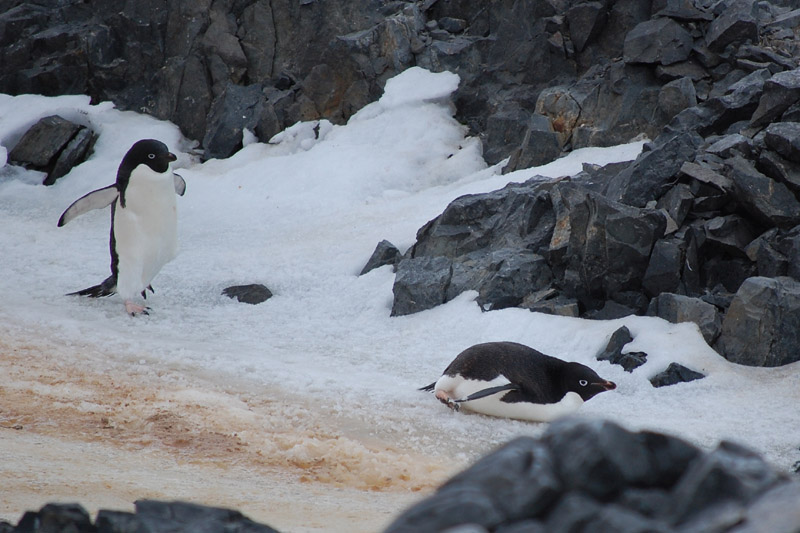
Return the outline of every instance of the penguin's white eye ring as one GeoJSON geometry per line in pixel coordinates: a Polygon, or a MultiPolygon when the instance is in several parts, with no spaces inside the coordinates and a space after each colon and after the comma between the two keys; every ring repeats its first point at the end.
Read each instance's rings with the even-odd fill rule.
{"type": "Polygon", "coordinates": [[[588,385],[588,381],[586,380],[579,380],[579,385],[580,385],[584,387],[588,385]]]}
{"type": "Polygon", "coordinates": [[[148,158],[152,160],[153,159],[155,159],[155,154],[151,153],[149,155],[148,153],[148,158]]]}

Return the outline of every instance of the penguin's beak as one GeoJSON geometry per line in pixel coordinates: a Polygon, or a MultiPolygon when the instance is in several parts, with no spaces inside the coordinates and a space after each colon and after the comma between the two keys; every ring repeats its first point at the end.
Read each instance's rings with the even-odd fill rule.
{"type": "Polygon", "coordinates": [[[598,385],[607,391],[616,389],[616,385],[614,382],[608,381],[603,381],[605,382],[598,383],[598,385]]]}
{"type": "Polygon", "coordinates": [[[167,155],[167,159],[172,162],[176,161],[177,160],[177,156],[174,154],[170,152],[167,155]]]}

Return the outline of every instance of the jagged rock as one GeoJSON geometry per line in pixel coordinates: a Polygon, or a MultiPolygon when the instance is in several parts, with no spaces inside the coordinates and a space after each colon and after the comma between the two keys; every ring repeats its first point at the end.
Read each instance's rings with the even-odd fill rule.
{"type": "Polygon", "coordinates": [[[692,132],[687,134],[678,134],[664,140],[639,156],[634,163],[621,172],[608,183],[607,194],[610,199],[626,204],[638,207],[643,207],[652,200],[656,200],[666,192],[671,184],[671,180],[685,162],[691,162],[698,147],[702,144],[703,140],[697,133],[692,132]]]}
{"type": "Polygon", "coordinates": [[[467,21],[463,19],[451,17],[443,17],[438,20],[439,27],[450,33],[461,33],[466,29],[467,25],[467,21]]]}
{"type": "Polygon", "coordinates": [[[626,35],[624,45],[624,59],[626,63],[659,63],[663,65],[668,65],[686,60],[691,53],[693,42],[691,34],[680,25],[670,18],[656,18],[640,23],[626,35]]]}
{"type": "Polygon", "coordinates": [[[263,112],[263,94],[259,85],[242,86],[230,83],[226,86],[223,93],[214,102],[209,113],[207,129],[203,142],[205,159],[226,158],[230,156],[242,147],[243,133],[244,128],[254,132],[263,112]]]}
{"type": "Polygon", "coordinates": [[[800,163],[800,122],[777,122],[769,125],[766,129],[766,134],[764,139],[767,147],[773,150],[786,159],[795,163],[800,163]]]}
{"type": "Polygon", "coordinates": [[[642,286],[649,296],[656,296],[662,293],[678,291],[681,285],[681,277],[686,255],[686,245],[683,240],[670,238],[657,241],[654,246],[650,256],[648,265],[643,277],[642,286]]]}
{"type": "Polygon", "coordinates": [[[685,21],[710,21],[714,18],[713,14],[700,7],[692,0],[666,0],[664,7],[656,12],[654,16],[663,17],[669,17],[673,19],[685,21]]]}
{"type": "Polygon", "coordinates": [[[527,129],[518,150],[512,152],[509,164],[502,170],[505,172],[542,165],[557,159],[562,153],[562,146],[557,132],[553,131],[550,121],[545,117],[534,113],[529,120],[527,129]]]}
{"type": "Polygon", "coordinates": [[[759,222],[784,228],[792,227],[800,223],[800,202],[784,184],[775,181],[760,173],[751,162],[740,156],[736,156],[726,160],[726,175],[731,178],[734,183],[734,195],[738,202],[759,222]]]}
{"type": "Polygon", "coordinates": [[[656,316],[664,319],[672,323],[693,322],[697,325],[706,342],[711,345],[715,342],[721,331],[722,317],[715,306],[700,299],[672,293],[662,293],[652,299],[647,312],[648,316],[656,316]]]}
{"type": "Polygon", "coordinates": [[[397,273],[393,287],[394,300],[391,312],[391,316],[398,316],[405,315],[431,308],[446,302],[446,292],[452,273],[452,261],[446,257],[429,257],[404,258],[397,265],[397,273]]]}
{"type": "Polygon", "coordinates": [[[148,531],[195,531],[199,533],[203,532],[226,531],[246,531],[250,533],[278,533],[274,529],[268,526],[254,522],[237,511],[223,508],[218,508],[183,502],[166,502],[151,500],[140,500],[135,502],[135,514],[141,524],[141,530],[148,531]]]}
{"type": "MultiPolygon", "coordinates": [[[[657,201],[657,208],[665,210],[677,225],[681,226],[686,218],[691,208],[695,198],[691,191],[691,189],[688,185],[679,183],[674,186],[657,201]]],[[[694,165],[690,163],[685,163],[681,168],[682,173],[685,165],[694,165]]]]}
{"type": "Polygon", "coordinates": [[[750,366],[779,366],[800,360],[800,282],[788,277],[769,278],[763,277],[753,277],[746,280],[740,287],[723,320],[721,334],[716,346],[717,350],[730,361],[750,366]]]}
{"type": "Polygon", "coordinates": [[[713,143],[705,149],[706,153],[710,153],[723,158],[731,157],[737,155],[741,155],[749,157],[754,153],[752,140],[740,134],[736,133],[735,134],[725,135],[720,138],[715,139],[713,143]]]}
{"type": "Polygon", "coordinates": [[[703,164],[689,162],[685,162],[680,169],[681,174],[685,175],[694,179],[701,183],[712,185],[719,190],[725,193],[733,191],[734,187],[734,182],[728,177],[703,164]]]}
{"type": "Polygon", "coordinates": [[[749,42],[757,42],[759,35],[757,19],[757,2],[750,0],[726,0],[723,6],[718,7],[720,14],[709,25],[705,38],[706,43],[712,51],[722,52],[729,44],[749,42]]]}
{"type": "Polygon", "coordinates": [[[785,159],[778,154],[769,150],[762,150],[758,158],[757,169],[771,178],[787,186],[793,192],[797,195],[800,191],[800,166],[792,162],[785,159]]]}
{"type": "Polygon", "coordinates": [[[642,352],[634,352],[622,353],[623,347],[633,340],[627,327],[622,326],[612,334],[606,347],[599,353],[595,356],[599,360],[607,360],[613,364],[617,364],[623,367],[623,369],[629,372],[645,363],[647,354],[642,352]]]}
{"type": "Polygon", "coordinates": [[[690,77],[682,77],[669,82],[662,87],[659,93],[658,98],[659,107],[665,115],[672,117],[687,108],[697,105],[697,98],[694,84],[690,77]]]}
{"type": "Polygon", "coordinates": [[[395,265],[400,260],[401,255],[399,251],[393,244],[386,240],[382,240],[378,244],[359,275],[362,275],[376,268],[387,265],[395,265]]]}
{"type": "Polygon", "coordinates": [[[96,137],[90,129],[65,119],[57,115],[53,115],[41,119],[31,126],[8,154],[8,162],[48,173],[43,183],[50,186],[59,178],[68,173],[72,167],[84,161],[96,137]]]}
{"type": "Polygon", "coordinates": [[[673,385],[678,383],[689,382],[704,378],[706,376],[682,365],[675,363],[670,363],[666,370],[656,375],[650,379],[651,384],[656,388],[673,385]]]}
{"type": "Polygon", "coordinates": [[[744,507],[758,495],[762,494],[781,482],[785,482],[785,478],[776,472],[758,455],[752,451],[729,441],[723,441],[710,453],[703,456],[691,464],[674,490],[675,507],[670,519],[675,524],[680,524],[722,504],[733,503],[744,507]]]}
{"type": "Polygon", "coordinates": [[[788,71],[777,73],[765,82],[764,89],[757,108],[750,119],[750,126],[755,127],[764,127],[777,119],[788,109],[800,99],[800,68],[788,71]]]}
{"type": "Polygon", "coordinates": [[[232,299],[234,298],[241,302],[255,305],[264,302],[273,296],[272,292],[265,286],[261,284],[251,284],[247,285],[240,285],[228,287],[223,290],[222,294],[232,299]]]}
{"type": "Polygon", "coordinates": [[[704,244],[707,246],[715,246],[722,250],[730,256],[744,255],[744,249],[757,235],[752,225],[745,219],[738,215],[725,215],[727,216],[716,217],[702,223],[702,227],[704,231],[704,244]]]}
{"type": "Polygon", "coordinates": [[[606,7],[602,2],[591,1],[578,4],[571,7],[567,10],[565,15],[569,31],[570,38],[577,52],[583,51],[587,44],[595,40],[600,34],[607,21],[607,11],[606,7]]]}

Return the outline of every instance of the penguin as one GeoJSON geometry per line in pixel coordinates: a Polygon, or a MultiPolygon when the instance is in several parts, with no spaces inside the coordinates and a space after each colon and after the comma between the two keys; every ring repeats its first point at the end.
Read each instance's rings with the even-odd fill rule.
{"type": "Polygon", "coordinates": [[[435,391],[436,398],[456,412],[460,407],[473,412],[494,416],[538,422],[548,422],[577,410],[582,404],[601,392],[616,389],[615,384],[598,376],[591,368],[576,362],[566,362],[516,342],[489,342],[471,346],[457,355],[437,381],[419,390],[435,391]]]}
{"type": "Polygon", "coordinates": [[[70,294],[98,298],[118,293],[123,299],[126,311],[129,315],[148,314],[149,308],[133,301],[139,295],[146,299],[146,290],[153,292],[151,281],[165,264],[174,258],[177,252],[177,210],[175,194],[184,196],[186,184],[182,177],[172,172],[168,166],[178,158],[161,141],[145,138],[133,144],[120,163],[114,184],[88,193],[71,204],[60,217],[57,227],[62,227],[76,217],[90,210],[104,208],[111,205],[111,224],[110,237],[111,275],[99,284],[70,294]]]}

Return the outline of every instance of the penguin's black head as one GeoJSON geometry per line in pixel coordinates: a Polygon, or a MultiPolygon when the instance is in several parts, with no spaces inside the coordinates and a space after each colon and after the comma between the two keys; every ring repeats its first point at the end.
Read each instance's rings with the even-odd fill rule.
{"type": "Polygon", "coordinates": [[[177,159],[175,155],[170,152],[165,144],[160,141],[151,139],[144,139],[136,142],[127,153],[123,159],[122,165],[131,170],[142,164],[149,166],[154,171],[160,173],[166,172],[170,163],[177,159]]]}
{"type": "Polygon", "coordinates": [[[565,366],[563,378],[565,387],[570,391],[578,393],[584,401],[586,401],[598,394],[605,391],[616,389],[616,384],[610,381],[603,379],[594,372],[591,368],[576,362],[570,362],[565,366]]]}

